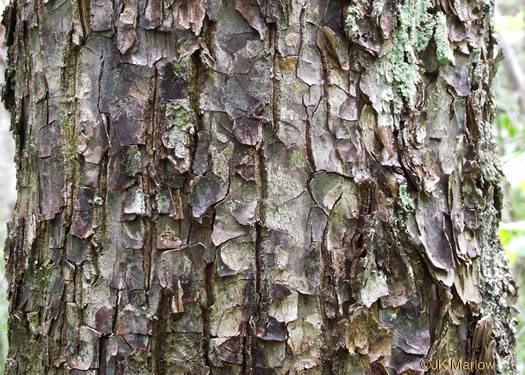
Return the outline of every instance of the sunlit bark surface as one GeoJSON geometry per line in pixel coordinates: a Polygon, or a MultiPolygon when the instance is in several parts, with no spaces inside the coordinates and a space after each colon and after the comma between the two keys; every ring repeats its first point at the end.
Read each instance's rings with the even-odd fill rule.
{"type": "Polygon", "coordinates": [[[491,85],[498,54],[491,27],[492,4],[486,1],[376,0],[365,1],[299,0],[13,0],[4,17],[9,48],[9,69],[3,98],[12,113],[12,130],[17,141],[18,201],[6,246],[10,305],[8,374],[419,374],[422,359],[496,361],[498,374],[514,374],[513,303],[516,291],[496,232],[501,205],[500,172],[493,143],[491,85]]]}

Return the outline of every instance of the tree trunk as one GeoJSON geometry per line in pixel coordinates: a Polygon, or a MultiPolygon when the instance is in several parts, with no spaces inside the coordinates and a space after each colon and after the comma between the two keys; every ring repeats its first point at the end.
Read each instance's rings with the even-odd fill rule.
{"type": "Polygon", "coordinates": [[[421,374],[423,359],[496,362],[497,369],[486,373],[515,374],[512,308],[516,292],[497,233],[501,205],[500,172],[493,142],[491,87],[497,56],[491,24],[493,4],[481,1],[379,0],[371,1],[295,0],[13,1],[4,16],[9,48],[9,69],[3,97],[11,112],[16,151],[18,199],[6,246],[10,304],[8,374],[421,374]]]}

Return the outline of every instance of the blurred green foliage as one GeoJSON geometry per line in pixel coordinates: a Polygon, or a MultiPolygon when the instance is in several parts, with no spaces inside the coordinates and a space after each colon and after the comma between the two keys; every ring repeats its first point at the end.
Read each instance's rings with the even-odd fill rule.
{"type": "Polygon", "coordinates": [[[495,28],[508,50],[504,51],[507,61],[500,66],[496,79],[495,92],[497,111],[495,129],[504,175],[503,185],[505,197],[505,203],[499,230],[500,238],[509,258],[514,276],[519,288],[518,306],[520,310],[518,317],[517,336],[517,347],[518,373],[525,373],[525,221],[525,85],[523,71],[525,64],[525,8],[522,0],[502,0],[497,3],[500,11],[495,20],[495,28]]]}
{"type": "Polygon", "coordinates": [[[514,14],[503,15],[498,21],[495,25],[496,32],[501,33],[521,33],[525,28],[525,10],[523,8],[514,14]]]}

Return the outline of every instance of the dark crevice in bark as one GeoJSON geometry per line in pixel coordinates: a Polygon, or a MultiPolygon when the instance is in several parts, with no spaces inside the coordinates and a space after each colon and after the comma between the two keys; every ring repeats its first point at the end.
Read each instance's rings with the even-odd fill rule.
{"type": "Polygon", "coordinates": [[[120,289],[113,289],[113,287],[111,291],[112,297],[114,294],[115,298],[115,304],[113,308],[112,325],[112,336],[117,336],[117,321],[119,309],[120,297],[120,289]]]}
{"type": "Polygon", "coordinates": [[[88,38],[90,31],[91,26],[90,23],[91,18],[90,11],[90,0],[76,0],[78,4],[78,8],[80,21],[83,35],[82,38],[82,43],[85,44],[88,38]]]}
{"type": "Polygon", "coordinates": [[[204,278],[206,298],[206,304],[202,310],[203,326],[203,332],[202,349],[205,363],[211,371],[214,367],[210,358],[210,343],[211,339],[210,318],[210,314],[211,308],[215,303],[213,290],[213,286],[215,275],[215,269],[213,261],[205,266],[204,274],[204,278]]]}
{"type": "Polygon", "coordinates": [[[98,364],[99,366],[98,371],[98,375],[106,375],[106,371],[107,365],[106,361],[107,353],[107,345],[108,343],[109,335],[105,334],[100,337],[99,342],[99,347],[98,364]]]}
{"type": "Polygon", "coordinates": [[[65,208],[62,212],[64,216],[65,228],[64,233],[69,236],[75,212],[75,204],[78,192],[79,178],[80,180],[79,171],[80,165],[77,153],[77,135],[78,113],[78,101],[76,94],[77,77],[80,51],[80,47],[73,44],[73,35],[71,32],[67,47],[69,55],[63,56],[64,66],[61,73],[61,82],[62,90],[68,95],[60,104],[61,110],[61,125],[63,150],[62,148],[65,176],[65,200],[64,204],[65,208]]]}
{"type": "MultiPolygon", "coordinates": [[[[194,68],[194,74],[190,81],[185,82],[189,93],[189,99],[196,118],[196,128],[193,135],[193,144],[191,152],[191,163],[189,169],[189,173],[193,179],[194,163],[200,139],[199,132],[206,129],[203,116],[204,114],[200,107],[200,95],[204,90],[208,67],[202,62],[199,49],[192,54],[191,58],[194,68]]],[[[213,259],[209,260],[204,267],[204,283],[205,299],[204,306],[201,306],[202,322],[202,339],[201,348],[203,355],[204,364],[208,367],[211,372],[214,367],[210,355],[212,334],[211,336],[211,308],[215,304],[214,287],[214,281],[216,276],[215,255],[214,253],[213,259]]],[[[213,47],[212,38],[214,26],[214,22],[210,20],[206,16],[203,22],[203,29],[202,38],[207,46],[213,47]]],[[[190,223],[190,227],[188,231],[187,244],[189,245],[192,237],[192,233],[201,225],[198,220],[192,217],[190,223]]],[[[212,216],[211,223],[212,228],[215,221],[215,211],[212,216]]],[[[217,250],[213,244],[210,244],[212,252],[216,253],[217,250]]],[[[212,49],[210,53],[215,53],[212,49]]]]}
{"type": "Polygon", "coordinates": [[[280,56],[277,49],[277,44],[279,36],[279,32],[275,24],[270,24],[269,31],[270,35],[270,39],[272,54],[272,63],[271,65],[272,73],[271,77],[272,81],[272,88],[271,92],[272,98],[271,104],[272,118],[271,117],[272,125],[272,130],[271,134],[274,139],[278,133],[279,127],[279,123],[280,111],[279,106],[280,88],[279,81],[277,78],[277,73],[280,62],[279,57],[280,56]]]}
{"type": "Polygon", "coordinates": [[[6,267],[6,275],[11,279],[17,282],[13,287],[9,289],[9,312],[19,308],[20,304],[20,298],[23,294],[23,283],[19,281],[23,280],[25,264],[25,257],[23,253],[24,247],[23,239],[25,238],[25,218],[20,216],[15,216],[12,221],[8,226],[10,236],[7,237],[5,245],[7,258],[6,267]],[[17,263],[12,264],[13,260],[17,263]]]}
{"type": "Polygon", "coordinates": [[[244,323],[244,333],[246,337],[243,341],[243,356],[242,375],[248,375],[254,373],[256,369],[258,357],[257,352],[258,346],[263,344],[258,342],[257,331],[258,324],[261,324],[262,315],[266,312],[269,303],[268,288],[265,268],[266,262],[265,246],[268,230],[266,226],[266,202],[268,195],[267,189],[268,183],[268,174],[266,164],[266,149],[269,145],[268,143],[274,136],[278,128],[278,98],[274,95],[278,95],[278,83],[276,79],[277,49],[277,28],[274,23],[267,24],[268,36],[268,50],[272,54],[269,66],[272,81],[271,96],[271,128],[264,121],[260,121],[258,125],[261,129],[262,139],[256,146],[257,156],[256,165],[258,188],[258,219],[255,224],[255,273],[254,277],[255,289],[255,300],[250,302],[250,308],[251,315],[248,321],[244,323]]]}
{"type": "MultiPolygon", "coordinates": [[[[300,56],[304,46],[304,28],[306,27],[305,22],[305,15],[306,9],[304,5],[301,9],[299,17],[299,36],[298,51],[298,55],[300,56]]],[[[298,76],[297,79],[299,79],[298,76]]]]}
{"type": "MultiPolygon", "coordinates": [[[[199,142],[199,131],[205,130],[205,128],[202,111],[200,109],[200,96],[201,90],[204,86],[204,80],[207,74],[207,67],[202,63],[198,49],[191,57],[195,70],[195,76],[193,77],[191,82],[187,82],[187,88],[190,93],[190,102],[196,118],[196,128],[193,135],[193,146],[191,152],[191,165],[189,169],[189,173],[193,173],[193,167],[199,142]]],[[[208,38],[208,30],[212,27],[210,26],[205,29],[203,38],[208,38]]],[[[209,21],[204,24],[207,25],[212,22],[209,21]]],[[[212,43],[207,43],[208,45],[212,43]]]]}
{"type": "MultiPolygon", "coordinates": [[[[107,152],[101,160],[98,184],[99,188],[98,192],[98,196],[103,197],[103,204],[99,209],[102,214],[99,221],[101,227],[96,230],[104,234],[103,238],[106,239],[107,223],[106,215],[107,193],[107,171],[108,155],[107,152]]],[[[98,375],[106,375],[107,363],[107,347],[110,334],[103,334],[99,340],[99,358],[98,362],[99,364],[98,375]]],[[[96,271],[97,277],[93,282],[96,283],[101,274],[99,260],[99,255],[94,247],[92,254],[93,258],[92,263],[96,271]]],[[[95,242],[97,243],[92,244],[101,247],[101,243],[95,242]]]]}
{"type": "MultiPolygon", "coordinates": [[[[146,151],[149,155],[149,159],[155,164],[147,167],[145,171],[145,177],[142,181],[144,186],[143,190],[150,196],[155,193],[156,185],[154,180],[155,176],[151,176],[150,170],[156,168],[156,151],[155,142],[158,136],[156,131],[159,127],[158,121],[156,116],[158,109],[158,86],[159,74],[156,61],[153,65],[152,90],[151,96],[149,99],[151,109],[149,115],[151,117],[148,122],[147,133],[151,136],[147,136],[146,151]]],[[[149,291],[153,264],[153,258],[157,253],[155,240],[157,232],[156,223],[157,216],[156,212],[152,212],[150,216],[145,216],[146,236],[143,252],[143,269],[145,270],[144,279],[145,289],[149,291]]]]}
{"type": "MultiPolygon", "coordinates": [[[[101,106],[100,108],[102,93],[102,88],[103,86],[102,79],[104,72],[105,60],[103,55],[101,56],[100,57],[100,71],[98,77],[98,85],[97,104],[97,108],[99,113],[106,118],[107,122],[107,126],[109,127],[109,114],[101,111],[101,106]]],[[[106,128],[107,134],[110,134],[109,129],[110,128],[106,128]]]]}
{"type": "Polygon", "coordinates": [[[400,166],[400,170],[405,178],[407,184],[414,193],[419,191],[417,183],[414,180],[411,174],[408,170],[406,166],[406,162],[404,159],[404,154],[406,151],[406,145],[404,145],[403,134],[404,129],[405,121],[401,120],[399,129],[394,129],[393,131],[394,139],[396,140],[395,145],[397,152],[400,166]]]}
{"type": "MultiPolygon", "coordinates": [[[[334,278],[335,272],[332,262],[332,257],[328,248],[327,239],[329,226],[328,222],[323,232],[322,241],[320,247],[320,286],[319,290],[320,296],[320,306],[323,323],[323,337],[324,345],[321,349],[321,361],[332,375],[337,359],[333,343],[337,338],[338,333],[336,328],[337,312],[337,299],[335,295],[335,282],[334,278]]],[[[325,128],[329,131],[330,108],[329,99],[328,64],[324,51],[316,45],[321,61],[321,68],[320,66],[322,85],[322,100],[326,100],[326,113],[325,128]]],[[[308,161],[312,168],[315,168],[313,152],[311,146],[312,139],[310,119],[307,120],[307,149],[308,161]]],[[[333,206],[332,210],[327,217],[329,221],[333,211],[342,196],[339,196],[333,206]]],[[[310,175],[309,185],[312,178],[310,175]]]]}
{"type": "Polygon", "coordinates": [[[253,340],[250,335],[248,330],[249,326],[245,323],[243,326],[243,330],[241,332],[242,338],[241,342],[242,348],[242,353],[241,374],[244,375],[248,375],[249,373],[249,369],[250,353],[249,349],[252,345],[247,343],[250,338],[253,340]]]}
{"type": "Polygon", "coordinates": [[[155,375],[162,375],[166,374],[169,363],[167,363],[165,356],[166,351],[164,346],[166,341],[166,324],[170,315],[169,298],[165,289],[162,289],[160,293],[159,307],[156,313],[156,319],[154,318],[152,337],[152,350],[151,348],[152,356],[151,360],[152,362],[152,370],[155,375]]]}
{"type": "MultiPolygon", "coordinates": [[[[265,261],[265,255],[264,242],[266,229],[265,226],[265,202],[267,195],[266,189],[267,183],[267,175],[265,163],[265,143],[263,140],[257,147],[257,167],[259,174],[257,179],[259,182],[259,197],[258,208],[259,218],[255,224],[255,263],[254,286],[255,300],[249,301],[251,313],[250,319],[244,323],[243,334],[247,338],[243,340],[243,375],[252,374],[256,367],[258,342],[257,333],[257,325],[261,324],[262,314],[264,314],[269,302],[266,294],[265,261]]],[[[267,135],[269,133],[265,125],[261,123],[263,134],[267,135]]],[[[268,139],[264,136],[263,139],[268,139]]]]}
{"type": "MultiPolygon", "coordinates": [[[[26,146],[26,140],[28,127],[27,120],[25,115],[28,110],[25,108],[26,96],[19,101],[19,107],[17,113],[12,116],[12,127],[14,124],[14,133],[18,135],[17,144],[18,151],[17,153],[19,168],[22,168],[22,159],[26,146]]],[[[28,35],[29,32],[27,22],[23,20],[22,25],[22,36],[18,43],[21,43],[20,49],[24,51],[26,54],[30,54],[28,35]]],[[[28,82],[25,84],[29,86],[29,77],[31,74],[30,63],[26,60],[24,63],[25,72],[28,76],[26,78],[28,82]]],[[[13,92],[13,98],[15,98],[15,92],[13,92]]],[[[16,80],[16,73],[15,78],[16,80]]]]}
{"type": "MultiPolygon", "coordinates": [[[[322,337],[324,345],[321,349],[321,361],[328,370],[330,374],[333,374],[333,368],[335,356],[333,350],[333,342],[337,336],[336,323],[336,315],[335,310],[337,301],[336,301],[332,275],[335,275],[330,252],[328,248],[327,241],[329,227],[328,222],[323,232],[322,240],[320,246],[320,271],[319,294],[319,303],[323,326],[322,330],[324,335],[322,337]]],[[[340,196],[335,202],[333,207],[336,207],[342,196],[340,196]]],[[[329,221],[333,210],[327,216],[329,221]]]]}
{"type": "MultiPolygon", "coordinates": [[[[309,115],[308,115],[306,120],[305,139],[307,159],[310,169],[309,177],[308,182],[308,187],[310,191],[310,184],[316,171],[315,159],[312,148],[312,128],[311,119],[309,115]]],[[[305,110],[308,114],[308,109],[305,105],[305,110]]],[[[313,197],[311,190],[309,194],[313,197]]]]}

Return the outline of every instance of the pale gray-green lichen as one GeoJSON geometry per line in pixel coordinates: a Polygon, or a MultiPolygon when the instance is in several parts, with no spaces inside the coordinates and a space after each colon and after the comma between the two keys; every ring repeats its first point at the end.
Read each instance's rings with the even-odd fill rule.
{"type": "Polygon", "coordinates": [[[439,13],[436,17],[436,22],[434,34],[434,38],[436,45],[436,50],[437,58],[438,62],[444,65],[447,65],[454,61],[454,56],[450,44],[448,36],[448,32],[446,22],[446,17],[443,13],[439,13]]]}
{"type": "Polygon", "coordinates": [[[194,132],[193,117],[192,111],[188,100],[178,100],[168,104],[166,109],[168,125],[171,129],[164,135],[163,139],[164,143],[167,148],[174,149],[174,153],[176,157],[182,159],[188,156],[188,148],[191,141],[191,137],[194,132]]]}
{"type": "Polygon", "coordinates": [[[435,23],[433,15],[427,11],[432,7],[432,1],[428,0],[424,0],[419,2],[419,1],[415,3],[414,29],[414,33],[416,40],[416,50],[420,52],[424,51],[432,37],[433,32],[435,23]]]}
{"type": "MultiPolygon", "coordinates": [[[[437,46],[436,50],[438,61],[445,65],[453,61],[453,56],[448,37],[446,23],[446,16],[441,12],[436,15],[430,12],[434,4],[429,0],[421,1],[408,1],[398,7],[397,15],[398,25],[394,32],[393,45],[389,51],[374,64],[378,73],[383,76],[386,82],[392,85],[394,89],[407,103],[411,108],[415,103],[417,88],[422,76],[422,70],[418,54],[424,51],[433,37],[437,46]]],[[[351,30],[355,31],[359,8],[355,6],[348,6],[346,24],[351,30]]],[[[392,102],[394,110],[393,115],[399,114],[403,107],[403,101],[393,98],[392,102]]],[[[377,111],[377,103],[373,106],[377,111]]]]}
{"type": "Polygon", "coordinates": [[[412,198],[409,194],[407,190],[407,184],[401,184],[399,188],[399,194],[401,201],[402,205],[408,210],[412,210],[416,207],[412,198]]]}
{"type": "Polygon", "coordinates": [[[408,1],[399,7],[398,15],[399,25],[394,34],[394,47],[390,55],[390,62],[394,80],[398,90],[411,107],[414,104],[417,91],[417,85],[421,78],[420,68],[418,64],[417,51],[423,50],[427,46],[432,34],[432,24],[431,15],[427,13],[432,3],[428,0],[417,2],[408,1]]]}
{"type": "Polygon", "coordinates": [[[191,145],[193,141],[193,135],[195,131],[195,114],[188,99],[173,100],[166,105],[166,121],[167,129],[162,137],[163,146],[173,151],[173,155],[177,158],[176,164],[180,172],[187,171],[191,163],[191,145]]]}
{"type": "Polygon", "coordinates": [[[351,37],[355,38],[359,37],[358,32],[359,34],[358,22],[361,16],[360,8],[354,5],[350,5],[347,9],[348,12],[346,20],[346,26],[347,26],[349,30],[348,30],[351,37]]]}

